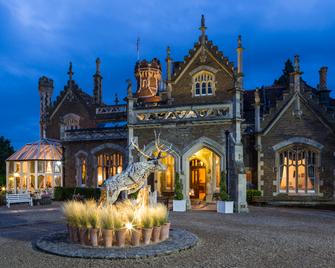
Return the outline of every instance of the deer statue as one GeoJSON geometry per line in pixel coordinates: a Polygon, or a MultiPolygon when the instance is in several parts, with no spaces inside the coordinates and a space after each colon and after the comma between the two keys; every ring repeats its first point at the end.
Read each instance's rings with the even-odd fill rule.
{"type": "Polygon", "coordinates": [[[165,146],[160,144],[160,134],[155,133],[155,146],[157,154],[156,158],[153,153],[151,156],[145,153],[145,146],[142,151],[132,138],[131,142],[131,146],[137,150],[145,159],[145,161],[130,163],[124,171],[109,178],[102,185],[106,187],[107,197],[107,202],[113,204],[117,199],[121,191],[126,191],[130,194],[136,192],[144,186],[148,176],[153,172],[159,170],[164,170],[167,168],[159,161],[162,157],[162,153],[167,152],[172,148],[170,147],[164,150],[165,146]]]}

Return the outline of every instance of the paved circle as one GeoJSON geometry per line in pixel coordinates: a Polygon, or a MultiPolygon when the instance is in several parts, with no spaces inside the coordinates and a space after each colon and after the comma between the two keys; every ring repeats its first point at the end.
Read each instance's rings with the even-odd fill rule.
{"type": "Polygon", "coordinates": [[[49,253],[57,255],[78,258],[103,259],[116,259],[139,258],[154,256],[165,255],[184,250],[194,247],[199,240],[197,236],[183,229],[170,229],[170,238],[160,243],[137,247],[128,247],[122,248],[114,247],[110,248],[82,246],[78,244],[69,243],[67,236],[67,232],[63,231],[50,234],[41,238],[35,242],[35,247],[40,250],[49,253]]]}

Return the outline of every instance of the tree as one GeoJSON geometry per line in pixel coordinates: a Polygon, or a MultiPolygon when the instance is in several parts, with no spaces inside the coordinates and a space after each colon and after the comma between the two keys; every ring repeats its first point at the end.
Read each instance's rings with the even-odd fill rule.
{"type": "Polygon", "coordinates": [[[220,186],[220,190],[219,199],[222,201],[230,201],[230,197],[227,192],[226,178],[226,174],[223,170],[221,173],[220,186]]]}
{"type": "Polygon", "coordinates": [[[1,136],[0,139],[0,185],[5,185],[6,183],[6,179],[5,181],[6,175],[6,159],[14,153],[14,149],[12,145],[11,144],[10,140],[6,139],[5,137],[1,136]]]}
{"type": "Polygon", "coordinates": [[[183,200],[182,184],[180,180],[179,175],[177,172],[175,175],[175,191],[174,195],[175,193],[174,199],[177,200],[183,200]]]}
{"type": "Polygon", "coordinates": [[[294,72],[294,68],[292,63],[290,59],[288,59],[285,63],[285,67],[284,67],[282,75],[276,80],[274,82],[275,86],[276,85],[288,86],[289,84],[289,75],[294,72]]]}

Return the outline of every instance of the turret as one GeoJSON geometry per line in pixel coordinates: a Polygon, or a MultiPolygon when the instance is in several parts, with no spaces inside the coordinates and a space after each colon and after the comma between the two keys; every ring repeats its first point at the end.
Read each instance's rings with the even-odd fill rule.
{"type": "Polygon", "coordinates": [[[96,72],[93,76],[94,82],[94,88],[93,93],[95,101],[96,104],[101,105],[102,103],[102,76],[100,70],[100,66],[101,62],[99,58],[97,58],[96,61],[96,72]]]}
{"type": "Polygon", "coordinates": [[[139,100],[145,102],[159,102],[160,98],[158,94],[159,87],[162,75],[161,65],[158,59],[154,58],[150,63],[144,60],[137,62],[135,69],[135,74],[137,81],[137,88],[136,95],[139,100]]]}
{"type": "Polygon", "coordinates": [[[46,126],[48,118],[48,111],[51,106],[51,97],[53,93],[54,87],[53,80],[48,78],[44,76],[41,76],[39,80],[38,87],[40,98],[40,134],[41,138],[45,138],[46,136],[46,126]]]}

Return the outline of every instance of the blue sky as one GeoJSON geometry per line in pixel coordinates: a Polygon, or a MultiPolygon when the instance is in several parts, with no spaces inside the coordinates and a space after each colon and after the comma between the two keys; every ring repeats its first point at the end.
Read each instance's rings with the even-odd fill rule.
{"type": "Polygon", "coordinates": [[[121,1],[51,0],[46,1],[28,0],[0,0],[0,118],[1,122],[0,133],[11,140],[17,150],[23,143],[39,139],[39,100],[37,86],[39,76],[45,75],[53,79],[55,84],[54,99],[67,81],[68,62],[73,61],[74,78],[84,91],[92,93],[92,76],[95,71],[95,57],[100,57],[102,62],[103,86],[103,97],[105,102],[112,103],[115,92],[124,97],[126,89],[125,79],[130,78],[134,80],[134,66],[136,59],[136,38],[140,37],[140,57],[148,59],[157,57],[164,63],[166,45],[170,46],[173,59],[182,60],[199,36],[200,15],[205,14],[208,36],[232,62],[236,59],[235,49],[238,34],[242,34],[245,50],[244,65],[246,90],[272,83],[280,74],[285,60],[299,53],[304,77],[313,87],[318,83],[318,69],[324,65],[328,66],[328,84],[330,89],[335,89],[335,0],[269,0],[229,1],[224,0],[198,1],[181,1],[125,0],[121,1]]]}

